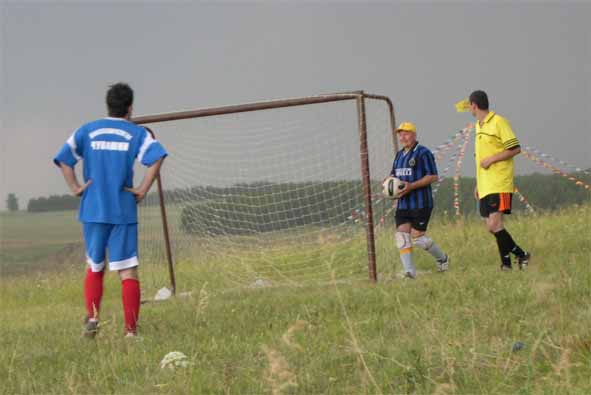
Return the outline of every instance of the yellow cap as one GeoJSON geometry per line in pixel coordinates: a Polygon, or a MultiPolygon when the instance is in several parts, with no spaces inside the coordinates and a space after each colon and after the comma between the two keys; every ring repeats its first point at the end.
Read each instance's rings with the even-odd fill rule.
{"type": "Polygon", "coordinates": [[[403,131],[416,133],[416,126],[411,122],[404,122],[399,125],[400,126],[396,129],[396,133],[403,131]]]}

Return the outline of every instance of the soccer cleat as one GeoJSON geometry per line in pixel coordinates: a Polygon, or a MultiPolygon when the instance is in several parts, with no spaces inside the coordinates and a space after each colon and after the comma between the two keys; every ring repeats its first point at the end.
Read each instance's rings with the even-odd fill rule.
{"type": "Polygon", "coordinates": [[[529,260],[531,256],[532,255],[528,252],[525,252],[525,253],[522,257],[518,257],[517,259],[520,270],[526,270],[528,266],[529,260]]]}
{"type": "Polygon", "coordinates": [[[445,260],[440,262],[441,261],[437,261],[437,268],[438,272],[444,272],[448,270],[449,266],[450,259],[448,255],[446,255],[445,260]]]}
{"type": "Polygon", "coordinates": [[[416,277],[417,276],[410,272],[405,272],[404,274],[404,278],[407,279],[415,279],[416,277]]]}
{"type": "Polygon", "coordinates": [[[98,332],[99,328],[99,323],[97,319],[92,319],[86,318],[85,320],[84,327],[82,335],[87,338],[92,339],[95,337],[98,332]]]}
{"type": "Polygon", "coordinates": [[[512,271],[512,266],[508,265],[501,264],[503,265],[500,266],[500,270],[503,271],[512,271]]]}

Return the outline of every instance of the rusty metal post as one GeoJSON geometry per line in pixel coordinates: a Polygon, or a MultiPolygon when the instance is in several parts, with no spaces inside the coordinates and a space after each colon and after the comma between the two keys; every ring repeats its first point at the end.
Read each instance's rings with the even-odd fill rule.
{"type": "MultiPolygon", "coordinates": [[[[175,295],[176,293],[176,283],[172,255],[167,216],[164,199],[163,189],[161,180],[160,171],[159,171],[156,178],[157,183],[160,206],[161,216],[162,220],[164,237],[169,273],[172,294],[175,295]]],[[[156,138],[154,132],[148,127],[144,126],[150,133],[155,140],[156,138]]]]}
{"type": "Polygon", "coordinates": [[[389,108],[390,116],[390,121],[392,132],[392,138],[394,153],[393,151],[394,156],[396,155],[399,150],[398,139],[397,140],[396,130],[395,117],[393,105],[389,98],[386,98],[386,101],[389,108]]]}
{"type": "Polygon", "coordinates": [[[381,95],[368,94],[363,95],[367,98],[378,100],[385,101],[388,107],[389,112],[390,116],[391,134],[393,144],[394,156],[399,150],[398,142],[395,130],[396,130],[396,125],[394,107],[389,97],[381,95]]]}
{"type": "Polygon", "coordinates": [[[365,103],[365,98],[362,91],[356,99],[359,124],[360,150],[361,162],[361,172],[365,202],[365,208],[367,220],[366,223],[366,229],[368,256],[368,261],[369,277],[372,282],[377,282],[376,258],[375,249],[375,242],[373,220],[373,211],[372,207],[368,147],[367,140],[367,129],[365,103]]]}

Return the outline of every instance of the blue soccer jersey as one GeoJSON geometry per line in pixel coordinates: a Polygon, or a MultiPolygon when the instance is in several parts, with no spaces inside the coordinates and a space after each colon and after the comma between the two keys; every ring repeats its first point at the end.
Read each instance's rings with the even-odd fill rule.
{"type": "Polygon", "coordinates": [[[62,163],[73,168],[79,160],[84,159],[83,173],[85,182],[92,179],[92,182],[84,192],[81,201],[79,215],[80,223],[132,224],[137,223],[137,207],[135,196],[123,188],[133,187],[133,167],[136,159],[143,165],[148,167],[167,155],[163,146],[143,127],[121,118],[105,118],[85,124],[72,134],[54,159],[54,163],[58,166],[62,163]]]}
{"type": "MultiPolygon", "coordinates": [[[[391,175],[405,182],[415,182],[428,175],[438,175],[437,170],[433,154],[429,149],[417,143],[412,149],[407,152],[400,150],[396,155],[393,164],[391,175]]],[[[397,210],[412,210],[433,207],[433,199],[431,185],[425,187],[416,189],[398,199],[397,210]]]]}

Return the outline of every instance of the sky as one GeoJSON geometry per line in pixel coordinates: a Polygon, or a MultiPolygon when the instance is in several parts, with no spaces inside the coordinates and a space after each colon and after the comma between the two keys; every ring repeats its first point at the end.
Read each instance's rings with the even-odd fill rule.
{"type": "MultiPolygon", "coordinates": [[[[69,192],[52,159],[69,135],[83,123],[105,115],[104,95],[109,84],[122,80],[131,84],[135,92],[134,112],[138,115],[361,89],[392,98],[398,120],[413,120],[418,126],[420,143],[434,147],[470,121],[470,115],[456,113],[453,104],[478,88],[488,92],[492,109],[509,119],[522,145],[530,145],[574,165],[589,169],[591,140],[591,2],[336,2],[174,2],[0,1],[0,194],[3,204],[8,193],[16,193],[22,208],[29,198],[69,192]]],[[[516,162],[519,174],[537,170],[522,158],[516,162]]],[[[465,174],[473,174],[473,164],[466,163],[465,174]]],[[[165,136],[174,145],[174,135],[165,136]]]]}

